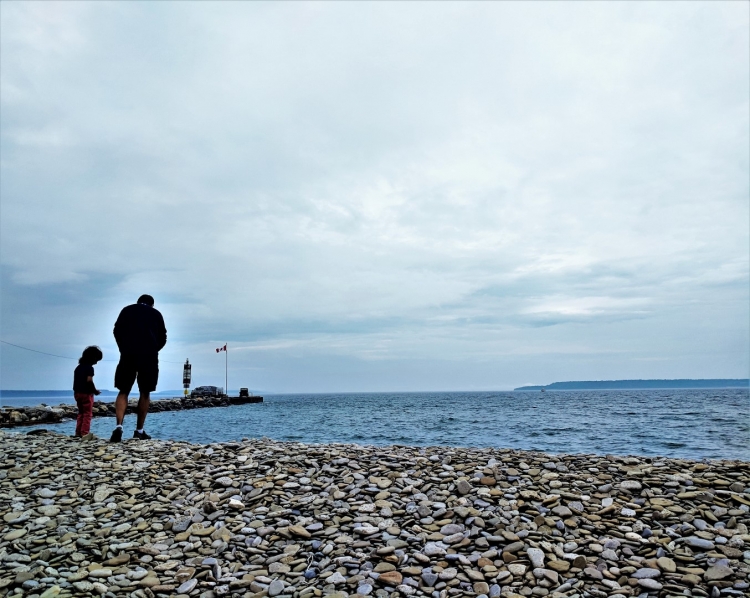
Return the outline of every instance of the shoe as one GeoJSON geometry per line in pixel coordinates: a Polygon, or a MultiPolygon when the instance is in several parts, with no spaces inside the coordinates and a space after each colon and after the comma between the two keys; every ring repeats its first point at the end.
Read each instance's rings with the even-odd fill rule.
{"type": "Polygon", "coordinates": [[[110,442],[112,443],[116,443],[121,442],[122,438],[122,428],[118,427],[114,429],[110,438],[110,442]]]}
{"type": "Polygon", "coordinates": [[[80,439],[83,441],[88,441],[93,440],[97,437],[94,434],[89,432],[80,439]]]}
{"type": "Polygon", "coordinates": [[[134,439],[143,440],[147,440],[151,439],[151,436],[146,433],[144,429],[144,431],[140,433],[136,430],[137,431],[134,431],[133,437],[134,439]]]}

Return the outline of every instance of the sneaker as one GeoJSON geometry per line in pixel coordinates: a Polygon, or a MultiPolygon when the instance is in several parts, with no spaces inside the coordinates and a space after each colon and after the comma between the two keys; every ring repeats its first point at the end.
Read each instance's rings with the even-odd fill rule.
{"type": "Polygon", "coordinates": [[[144,429],[144,431],[140,433],[136,430],[137,431],[134,431],[133,437],[134,439],[143,440],[147,440],[151,439],[151,436],[146,433],[144,429]]]}
{"type": "Polygon", "coordinates": [[[110,438],[110,442],[112,443],[116,443],[121,442],[122,438],[122,428],[118,427],[114,429],[110,438]]]}
{"type": "Polygon", "coordinates": [[[96,436],[92,433],[89,432],[80,439],[83,441],[88,441],[96,439],[96,436]]]}

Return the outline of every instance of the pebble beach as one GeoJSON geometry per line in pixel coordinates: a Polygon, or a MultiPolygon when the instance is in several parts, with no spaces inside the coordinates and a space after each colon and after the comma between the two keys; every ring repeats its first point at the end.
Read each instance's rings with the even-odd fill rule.
{"type": "Polygon", "coordinates": [[[750,462],[697,460],[584,454],[560,455],[509,449],[308,444],[255,439],[205,445],[155,440],[111,444],[101,439],[83,441],[52,432],[0,433],[0,595],[37,597],[98,595],[131,598],[242,596],[293,598],[367,596],[398,598],[407,596],[505,598],[537,596],[569,597],[688,596],[750,596],[750,462]]]}

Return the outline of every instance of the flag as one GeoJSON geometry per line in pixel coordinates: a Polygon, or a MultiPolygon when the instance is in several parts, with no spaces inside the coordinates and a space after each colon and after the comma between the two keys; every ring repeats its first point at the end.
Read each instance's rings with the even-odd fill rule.
{"type": "Polygon", "coordinates": [[[222,351],[227,351],[227,344],[223,345],[225,346],[216,349],[217,354],[218,353],[222,351]]]}

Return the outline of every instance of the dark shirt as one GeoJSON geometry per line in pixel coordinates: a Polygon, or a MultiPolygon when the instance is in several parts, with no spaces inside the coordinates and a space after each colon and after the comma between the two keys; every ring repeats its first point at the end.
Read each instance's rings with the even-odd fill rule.
{"type": "Polygon", "coordinates": [[[165,346],[167,339],[167,333],[162,315],[159,311],[149,305],[141,304],[133,304],[122,309],[115,324],[113,332],[121,354],[135,356],[155,356],[165,346]]]}
{"type": "Polygon", "coordinates": [[[79,364],[74,371],[74,378],[73,387],[74,393],[90,394],[94,394],[96,389],[93,381],[88,380],[88,376],[94,377],[94,370],[93,366],[86,364],[79,364]]]}

